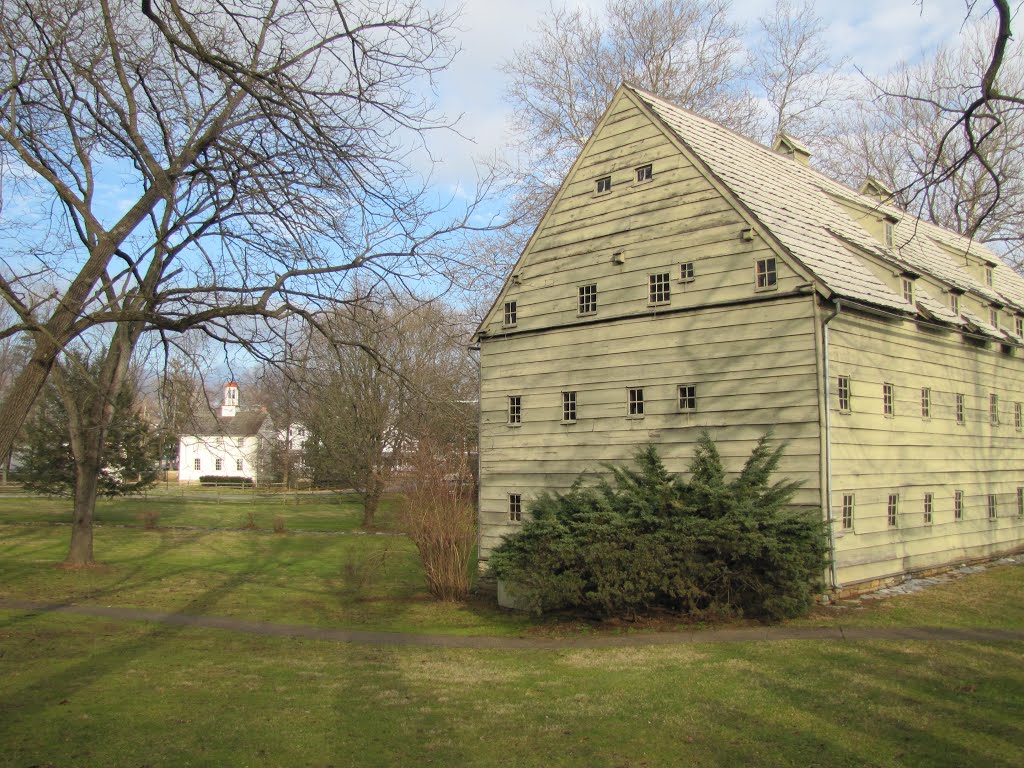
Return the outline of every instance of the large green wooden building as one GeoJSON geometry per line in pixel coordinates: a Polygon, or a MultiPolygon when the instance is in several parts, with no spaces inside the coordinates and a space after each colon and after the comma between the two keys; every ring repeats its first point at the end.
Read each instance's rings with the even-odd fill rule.
{"type": "Polygon", "coordinates": [[[701,428],[710,430],[730,468],[737,470],[767,428],[789,445],[779,474],[804,482],[796,500],[830,519],[834,554],[832,587],[843,589],[1024,546],[1024,281],[984,247],[885,204],[890,192],[870,178],[857,192],[809,168],[807,149],[785,134],[769,149],[630,86],[622,86],[568,175],[477,333],[481,355],[480,552],[484,565],[490,550],[528,514],[529,501],[544,489],[565,489],[581,471],[601,472],[601,462],[629,460],[640,445],[654,441],[671,470],[684,472],[701,428]]]}

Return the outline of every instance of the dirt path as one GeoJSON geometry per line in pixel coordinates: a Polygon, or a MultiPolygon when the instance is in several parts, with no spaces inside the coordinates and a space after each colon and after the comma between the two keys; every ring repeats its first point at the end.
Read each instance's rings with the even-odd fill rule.
{"type": "Polygon", "coordinates": [[[695,630],[659,633],[549,639],[538,638],[442,635],[335,629],[251,621],[233,618],[156,612],[136,609],[81,605],[50,605],[18,600],[0,600],[0,609],[39,613],[64,613],[127,621],[138,621],[215,629],[260,635],[295,637],[379,646],[425,646],[454,648],[515,650],[520,649],[541,649],[631,647],[683,644],[741,642],[768,642],[794,640],[823,640],[842,641],[865,640],[968,641],[1024,641],[1024,630],[917,627],[900,628],[786,627],[761,627],[695,630]]]}

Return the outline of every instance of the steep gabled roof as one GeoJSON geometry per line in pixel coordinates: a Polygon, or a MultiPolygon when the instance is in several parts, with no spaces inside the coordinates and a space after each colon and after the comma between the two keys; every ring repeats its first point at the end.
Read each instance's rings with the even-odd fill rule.
{"type": "MultiPolygon", "coordinates": [[[[640,100],[658,120],[722,182],[793,258],[802,264],[833,294],[885,308],[909,311],[907,303],[871,271],[864,258],[879,260],[897,270],[926,275],[954,289],[970,293],[1024,312],[1024,280],[982,244],[918,219],[897,208],[849,188],[806,166],[636,87],[621,86],[640,100]],[[893,248],[886,247],[868,232],[842,203],[877,213],[895,223],[893,248]],[[965,268],[967,254],[995,266],[993,287],[986,286],[965,268]]],[[[922,314],[933,314],[954,323],[953,313],[939,311],[940,302],[926,296],[922,314]]]]}

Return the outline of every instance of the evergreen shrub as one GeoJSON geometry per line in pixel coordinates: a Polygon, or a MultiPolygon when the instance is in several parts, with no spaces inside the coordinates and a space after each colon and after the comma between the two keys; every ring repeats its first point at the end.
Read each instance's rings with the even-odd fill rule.
{"type": "Polygon", "coordinates": [[[739,475],[727,479],[718,450],[706,431],[699,438],[687,479],[668,473],[653,445],[636,454],[637,470],[608,465],[612,477],[588,488],[579,477],[567,493],[544,494],[529,506],[530,517],[491,554],[490,567],[517,600],[536,614],[556,610],[574,610],[601,617],[631,617],[664,611],[698,617],[743,616],[772,621],[805,613],[823,587],[822,578],[828,563],[827,528],[817,513],[788,506],[799,484],[788,480],[771,481],[785,446],[769,447],[770,434],[761,437],[739,475]]]}

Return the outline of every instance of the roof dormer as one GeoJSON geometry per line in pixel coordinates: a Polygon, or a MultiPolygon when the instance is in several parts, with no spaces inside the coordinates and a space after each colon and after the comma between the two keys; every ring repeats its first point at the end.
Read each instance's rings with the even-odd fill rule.
{"type": "Polygon", "coordinates": [[[780,132],[773,141],[772,150],[778,154],[789,157],[806,166],[809,165],[811,154],[810,150],[802,143],[784,132],[780,132]]]}
{"type": "Polygon", "coordinates": [[[868,176],[861,185],[857,192],[881,203],[889,202],[894,196],[893,191],[883,183],[874,177],[868,176]]]}

